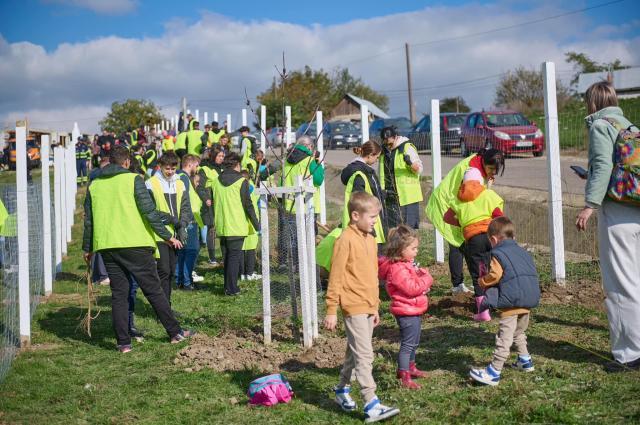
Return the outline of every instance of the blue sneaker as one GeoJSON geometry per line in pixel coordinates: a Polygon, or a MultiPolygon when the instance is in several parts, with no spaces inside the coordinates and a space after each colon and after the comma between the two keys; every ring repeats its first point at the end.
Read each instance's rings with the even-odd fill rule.
{"type": "Polygon", "coordinates": [[[352,399],[350,395],[351,387],[348,385],[341,388],[337,387],[334,387],[335,399],[336,403],[346,412],[350,412],[354,411],[357,407],[356,402],[352,399]]]}
{"type": "Polygon", "coordinates": [[[381,421],[396,415],[400,413],[399,409],[393,407],[389,407],[381,404],[378,398],[374,397],[364,408],[365,418],[365,423],[371,423],[381,421]]]}
{"type": "Polygon", "coordinates": [[[532,372],[535,370],[531,356],[524,357],[520,356],[519,355],[516,362],[512,364],[512,367],[520,371],[527,372],[532,372]]]}
{"type": "Polygon", "coordinates": [[[485,369],[471,369],[470,373],[470,377],[477,382],[487,385],[495,386],[499,384],[500,380],[500,372],[494,369],[491,364],[485,369]]]}

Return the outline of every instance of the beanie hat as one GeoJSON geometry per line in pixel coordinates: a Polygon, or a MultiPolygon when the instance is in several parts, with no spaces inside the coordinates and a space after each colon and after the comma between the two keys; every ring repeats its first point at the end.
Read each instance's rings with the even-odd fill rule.
{"type": "Polygon", "coordinates": [[[476,181],[482,183],[484,183],[484,178],[483,180],[482,174],[480,170],[476,168],[470,168],[465,171],[463,178],[463,183],[470,181],[476,181]]]}

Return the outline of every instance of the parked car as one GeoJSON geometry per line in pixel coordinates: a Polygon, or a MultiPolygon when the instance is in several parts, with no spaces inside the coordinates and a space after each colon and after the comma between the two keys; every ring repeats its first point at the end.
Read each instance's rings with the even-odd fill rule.
{"type": "Polygon", "coordinates": [[[391,126],[397,127],[396,128],[398,135],[408,137],[413,128],[411,121],[405,117],[397,117],[399,118],[377,119],[372,122],[369,127],[369,134],[371,139],[379,140],[380,136],[380,132],[383,128],[391,126]]]}
{"type": "Polygon", "coordinates": [[[283,135],[284,133],[282,127],[272,127],[266,131],[266,137],[268,146],[277,147],[281,145],[283,141],[283,135]]]}
{"type": "MultiPolygon", "coordinates": [[[[461,129],[467,117],[466,113],[440,113],[440,142],[442,151],[448,153],[455,148],[459,148],[460,144],[461,129]]],[[[427,150],[431,149],[431,142],[430,138],[431,128],[431,117],[427,114],[417,123],[407,137],[411,140],[418,150],[427,150]]]]}
{"type": "Polygon", "coordinates": [[[483,148],[494,148],[502,150],[506,155],[530,152],[537,158],[544,153],[544,136],[541,130],[520,113],[511,111],[484,111],[470,114],[467,119],[462,129],[460,142],[461,156],[466,156],[470,153],[478,151],[483,148]]]}
{"type": "Polygon", "coordinates": [[[350,122],[344,121],[337,121],[333,122],[328,122],[324,129],[323,133],[326,149],[335,149],[339,147],[347,149],[351,147],[360,146],[362,143],[362,135],[359,129],[355,125],[350,122]]]}

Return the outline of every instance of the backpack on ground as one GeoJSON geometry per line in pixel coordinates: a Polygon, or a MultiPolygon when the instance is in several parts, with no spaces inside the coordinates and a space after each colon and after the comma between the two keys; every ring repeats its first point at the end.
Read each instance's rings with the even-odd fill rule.
{"type": "Polygon", "coordinates": [[[256,405],[271,406],[280,403],[288,403],[291,399],[293,395],[292,389],[289,383],[282,374],[271,374],[273,375],[264,376],[251,382],[247,393],[250,405],[256,405]]]}
{"type": "Polygon", "coordinates": [[[632,125],[625,129],[619,122],[611,118],[604,118],[618,131],[618,135],[614,143],[614,164],[607,192],[608,197],[616,201],[630,203],[640,206],[640,131],[632,131],[632,127],[638,130],[637,126],[632,125]]]}

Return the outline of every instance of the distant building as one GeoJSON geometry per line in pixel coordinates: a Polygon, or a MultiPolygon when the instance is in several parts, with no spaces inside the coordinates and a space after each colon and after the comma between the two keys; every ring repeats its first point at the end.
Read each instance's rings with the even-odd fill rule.
{"type": "MultiPolygon", "coordinates": [[[[640,67],[638,67],[612,71],[611,76],[614,87],[619,98],[629,98],[640,97],[640,67]]],[[[601,81],[607,81],[609,74],[608,70],[603,72],[585,73],[579,75],[578,86],[578,93],[583,95],[590,86],[595,83],[601,81]]]]}
{"type": "Polygon", "coordinates": [[[331,111],[328,118],[331,121],[360,121],[360,109],[362,104],[368,106],[369,114],[369,122],[377,118],[383,118],[385,119],[390,118],[386,113],[373,103],[367,100],[363,99],[351,94],[346,94],[344,97],[331,111]]]}

